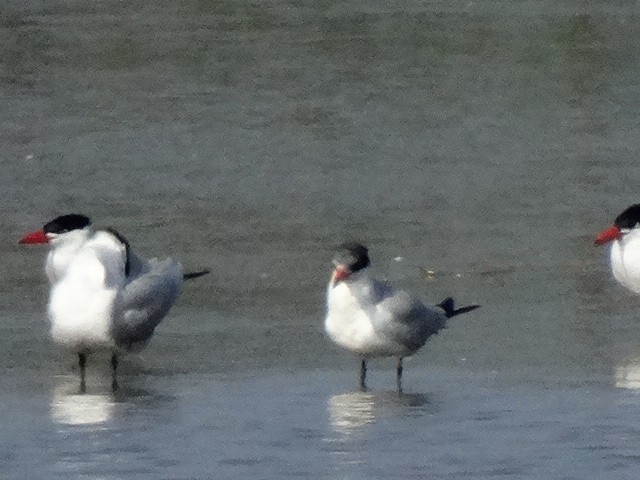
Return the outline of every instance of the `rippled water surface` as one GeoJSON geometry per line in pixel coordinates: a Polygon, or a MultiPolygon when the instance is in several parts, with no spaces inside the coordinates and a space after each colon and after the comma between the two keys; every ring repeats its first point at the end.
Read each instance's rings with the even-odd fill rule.
{"type": "Polygon", "coordinates": [[[629,204],[640,201],[637,162],[640,145],[640,10],[627,2],[437,1],[264,1],[8,1],[0,10],[0,146],[2,155],[0,313],[0,478],[89,479],[328,478],[332,479],[487,478],[637,479],[640,475],[640,299],[615,284],[608,269],[606,249],[593,247],[593,237],[629,204]],[[191,282],[145,352],[122,359],[119,390],[111,392],[108,357],[90,356],[86,393],[80,394],[75,356],[54,347],[48,337],[43,249],[16,245],[19,237],[61,213],[86,212],[98,225],[118,227],[143,256],[174,255],[190,270],[211,267],[212,275],[191,282]],[[367,242],[377,273],[431,303],[453,294],[461,304],[479,302],[483,308],[458,318],[405,365],[405,394],[395,394],[394,360],[371,361],[368,392],[357,392],[358,360],[329,343],[322,330],[325,291],[333,248],[347,238],[367,242]]]}

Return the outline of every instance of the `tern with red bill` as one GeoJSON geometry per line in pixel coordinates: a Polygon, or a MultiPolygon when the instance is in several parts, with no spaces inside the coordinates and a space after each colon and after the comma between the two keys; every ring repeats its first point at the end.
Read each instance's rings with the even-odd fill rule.
{"type": "Polygon", "coordinates": [[[640,204],[636,204],[629,207],[616,217],[613,225],[599,233],[595,240],[595,245],[611,244],[610,251],[610,260],[612,272],[616,280],[626,288],[636,293],[640,293],[640,204]]]}
{"type": "Polygon", "coordinates": [[[78,354],[81,379],[81,390],[85,390],[85,367],[87,354],[99,350],[111,351],[111,363],[113,374],[113,388],[116,389],[117,354],[122,351],[135,351],[145,347],[157,326],[166,315],[181,293],[183,279],[194,278],[209,273],[205,271],[184,275],[181,264],[173,259],[142,259],[132,251],[126,238],[114,229],[93,230],[89,217],[77,214],[59,216],[48,223],[40,230],[27,234],[19,242],[23,244],[47,244],[51,246],[46,261],[45,270],[51,286],[48,309],[52,337],[55,342],[67,347],[78,354]]]}
{"type": "Polygon", "coordinates": [[[372,278],[369,271],[370,261],[367,248],[357,243],[344,244],[333,260],[335,268],[328,286],[325,329],[329,337],[338,345],[356,354],[361,359],[360,372],[360,389],[366,390],[366,362],[368,358],[392,356],[397,358],[396,378],[398,391],[402,392],[402,359],[413,354],[426,343],[427,339],[445,327],[448,319],[457,315],[476,309],[478,304],[455,309],[453,298],[448,298],[437,305],[429,306],[411,297],[404,291],[395,289],[386,283],[372,278]]]}

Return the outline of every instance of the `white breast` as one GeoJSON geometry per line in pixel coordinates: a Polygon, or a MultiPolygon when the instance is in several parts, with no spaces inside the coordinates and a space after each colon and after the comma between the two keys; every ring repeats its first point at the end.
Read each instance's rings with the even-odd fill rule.
{"type": "Polygon", "coordinates": [[[325,329],[330,338],[340,346],[360,354],[365,354],[370,348],[375,335],[371,322],[366,312],[361,308],[345,283],[341,283],[336,286],[330,285],[327,296],[327,315],[325,321],[325,329]]]}
{"type": "Polygon", "coordinates": [[[405,347],[377,331],[376,327],[388,319],[380,318],[379,303],[372,292],[373,284],[364,280],[360,282],[342,282],[335,286],[330,283],[327,294],[327,315],[325,321],[325,329],[330,338],[337,344],[355,353],[366,357],[387,356],[393,355],[400,356],[406,353],[405,347]]]}
{"type": "Polygon", "coordinates": [[[632,231],[625,235],[619,240],[614,241],[611,247],[610,256],[611,266],[613,274],[617,281],[630,290],[640,294],[640,232],[632,231]]]}
{"type": "Polygon", "coordinates": [[[63,276],[52,287],[48,310],[51,326],[52,337],[57,342],[76,349],[110,347],[114,345],[111,333],[114,313],[114,307],[118,293],[125,281],[124,272],[125,253],[124,247],[104,232],[97,232],[77,253],[69,264],[63,276]]]}

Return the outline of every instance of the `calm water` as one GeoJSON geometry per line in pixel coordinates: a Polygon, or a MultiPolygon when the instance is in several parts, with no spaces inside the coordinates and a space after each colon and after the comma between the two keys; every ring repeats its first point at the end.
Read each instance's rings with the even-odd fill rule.
{"type": "Polygon", "coordinates": [[[605,250],[592,247],[593,236],[629,204],[639,201],[640,101],[640,9],[628,2],[436,1],[432,2],[324,1],[7,1],[0,9],[1,255],[0,296],[0,478],[93,479],[324,478],[328,479],[487,478],[637,479],[640,475],[640,299],[614,284],[608,269],[605,250]],[[72,211],[90,214],[98,225],[118,227],[144,255],[174,255],[189,269],[212,268],[212,274],[191,283],[147,350],[122,362],[119,391],[111,393],[107,357],[90,357],[87,394],[79,395],[74,357],[50,345],[45,314],[47,287],[42,269],[45,250],[18,247],[17,238],[55,216],[72,211]],[[357,360],[328,342],[322,331],[324,295],[333,247],[348,238],[368,243],[377,272],[432,303],[454,293],[461,303],[479,302],[484,308],[457,320],[405,365],[405,395],[394,394],[393,360],[371,362],[368,393],[357,392],[357,360]]]}

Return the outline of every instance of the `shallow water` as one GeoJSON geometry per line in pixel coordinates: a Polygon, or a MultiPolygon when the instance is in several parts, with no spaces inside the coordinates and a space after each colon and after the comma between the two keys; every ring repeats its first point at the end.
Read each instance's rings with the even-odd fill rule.
{"type": "Polygon", "coordinates": [[[341,2],[108,2],[8,2],[0,11],[0,69],[2,174],[0,313],[0,477],[85,479],[304,478],[368,479],[373,478],[638,478],[640,471],[639,431],[640,375],[639,299],[615,284],[607,267],[607,251],[592,246],[593,236],[637,197],[639,37],[639,8],[625,3],[567,2],[341,2]],[[47,287],[42,268],[45,250],[19,247],[16,239],[58,214],[86,212],[100,225],[118,227],[142,255],[174,255],[190,270],[211,267],[212,275],[191,282],[145,352],[122,360],[119,391],[111,392],[107,357],[90,356],[86,394],[80,396],[74,357],[50,344],[45,313],[47,287]],[[393,359],[370,362],[368,393],[357,392],[358,361],[329,343],[322,331],[324,296],[333,248],[347,238],[367,242],[378,273],[432,303],[453,293],[461,304],[480,302],[482,309],[457,319],[405,365],[405,395],[394,393],[393,359]]]}

